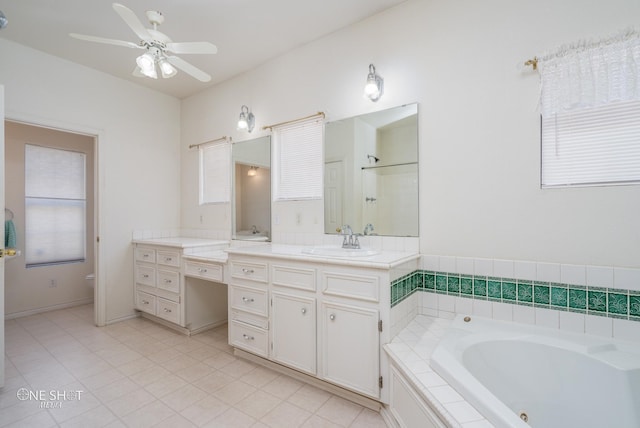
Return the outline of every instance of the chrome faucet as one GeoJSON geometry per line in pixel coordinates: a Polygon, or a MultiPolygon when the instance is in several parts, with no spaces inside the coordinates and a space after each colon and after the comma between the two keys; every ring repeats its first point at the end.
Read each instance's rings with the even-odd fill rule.
{"type": "Polygon", "coordinates": [[[360,244],[358,238],[358,234],[354,234],[352,229],[348,224],[343,226],[341,230],[343,235],[343,239],[342,248],[349,249],[360,249],[360,244]]]}
{"type": "Polygon", "coordinates": [[[254,225],[252,225],[252,234],[256,234],[259,233],[256,226],[254,225]]]}

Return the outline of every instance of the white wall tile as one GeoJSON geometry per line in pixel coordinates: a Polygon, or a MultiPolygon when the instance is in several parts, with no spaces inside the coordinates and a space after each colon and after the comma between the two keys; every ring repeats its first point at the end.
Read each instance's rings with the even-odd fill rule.
{"type": "Polygon", "coordinates": [[[456,271],[456,258],[451,256],[440,256],[440,271],[447,272],[455,273],[456,271]]]}
{"type": "Polygon", "coordinates": [[[640,269],[622,268],[615,267],[614,270],[614,281],[613,288],[627,289],[631,290],[640,291],[640,269]]]}
{"type": "Polygon", "coordinates": [[[494,276],[493,260],[491,259],[474,259],[474,274],[482,276],[494,276]]]}
{"type": "Polygon", "coordinates": [[[472,275],[474,274],[474,259],[470,258],[458,257],[456,260],[456,272],[461,274],[472,275]]]}
{"type": "Polygon", "coordinates": [[[532,280],[536,280],[536,263],[527,261],[514,261],[514,272],[515,278],[519,279],[532,280]]]}
{"type": "Polygon", "coordinates": [[[473,310],[473,299],[460,297],[455,297],[455,310],[456,314],[463,314],[467,315],[472,314],[473,310]]]}
{"type": "Polygon", "coordinates": [[[585,284],[590,286],[609,287],[614,287],[614,271],[613,267],[593,266],[586,266],[586,280],[585,284]]]}
{"type": "Polygon", "coordinates": [[[438,297],[439,295],[434,293],[428,292],[419,292],[421,293],[417,293],[421,296],[421,306],[425,308],[434,309],[438,309],[438,297]]]}
{"type": "Polygon", "coordinates": [[[583,265],[577,265],[561,264],[561,282],[563,283],[577,285],[586,285],[586,267],[583,265]]]}
{"type": "Polygon", "coordinates": [[[557,329],[559,328],[559,311],[543,308],[534,308],[535,316],[535,323],[537,326],[546,327],[557,329]]]}
{"type": "Polygon", "coordinates": [[[438,271],[440,267],[440,263],[439,262],[440,260],[439,256],[433,255],[423,255],[422,258],[422,267],[424,270],[437,271],[438,271]]]}
{"type": "Polygon", "coordinates": [[[489,318],[493,318],[492,306],[492,302],[483,300],[473,299],[473,315],[475,315],[489,318]]]}
{"type": "Polygon", "coordinates": [[[585,332],[589,334],[607,337],[613,337],[613,323],[611,318],[604,317],[592,315],[586,315],[585,320],[585,332]]]}
{"type": "Polygon", "coordinates": [[[640,342],[640,322],[621,319],[613,319],[613,337],[620,340],[631,341],[638,343],[640,342]]]}
{"type": "Polygon", "coordinates": [[[500,260],[498,259],[493,261],[494,271],[494,276],[505,278],[514,278],[515,274],[514,267],[514,262],[511,260],[500,260]]]}
{"type": "Polygon", "coordinates": [[[504,321],[509,321],[509,322],[513,321],[513,307],[514,305],[506,303],[496,302],[492,302],[493,319],[504,321]]]}
{"type": "Polygon", "coordinates": [[[454,313],[455,311],[455,297],[453,296],[438,294],[436,294],[438,301],[438,310],[441,311],[451,312],[454,313]]]}
{"type": "Polygon", "coordinates": [[[513,321],[516,322],[526,324],[535,324],[535,315],[534,308],[532,307],[517,305],[513,305],[513,321]]]}
{"type": "Polygon", "coordinates": [[[536,268],[536,278],[538,281],[555,282],[561,282],[560,264],[552,263],[537,263],[536,268]]]}
{"type": "Polygon", "coordinates": [[[560,330],[584,334],[585,332],[585,315],[578,313],[565,311],[561,311],[559,314],[560,330]]]}

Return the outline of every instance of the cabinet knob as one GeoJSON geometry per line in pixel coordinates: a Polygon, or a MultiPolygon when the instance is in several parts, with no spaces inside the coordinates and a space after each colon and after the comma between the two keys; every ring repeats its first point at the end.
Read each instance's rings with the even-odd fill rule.
{"type": "Polygon", "coordinates": [[[252,336],[246,335],[248,334],[243,334],[243,338],[246,340],[254,340],[254,337],[252,336]]]}
{"type": "Polygon", "coordinates": [[[336,317],[335,314],[330,314],[329,317],[330,320],[333,321],[334,321],[336,317]]]}
{"type": "Polygon", "coordinates": [[[172,310],[168,308],[164,308],[163,310],[165,311],[163,312],[170,313],[172,312],[172,310]]]}
{"type": "Polygon", "coordinates": [[[142,304],[147,305],[149,304],[149,301],[145,300],[142,300],[142,304]]]}
{"type": "Polygon", "coordinates": [[[164,282],[167,283],[172,283],[172,280],[168,279],[165,279],[164,282]]]}
{"type": "Polygon", "coordinates": [[[254,273],[254,270],[252,269],[243,268],[242,271],[242,272],[246,274],[250,274],[254,273]]]}
{"type": "Polygon", "coordinates": [[[167,257],[166,259],[165,257],[165,261],[170,262],[168,261],[172,261],[172,258],[171,257],[167,257]]]}
{"type": "Polygon", "coordinates": [[[252,298],[242,297],[242,301],[245,303],[250,303],[254,302],[254,299],[252,298]]]}
{"type": "Polygon", "coordinates": [[[302,314],[305,315],[307,311],[307,310],[306,308],[302,308],[301,311],[302,314]]]}
{"type": "Polygon", "coordinates": [[[141,275],[144,277],[142,278],[149,278],[149,276],[150,275],[146,274],[141,275]]]}
{"type": "Polygon", "coordinates": [[[148,258],[149,256],[149,254],[143,254],[143,258],[148,258]]]}
{"type": "Polygon", "coordinates": [[[207,269],[201,268],[200,268],[197,270],[201,273],[206,273],[207,271],[207,269]]]}

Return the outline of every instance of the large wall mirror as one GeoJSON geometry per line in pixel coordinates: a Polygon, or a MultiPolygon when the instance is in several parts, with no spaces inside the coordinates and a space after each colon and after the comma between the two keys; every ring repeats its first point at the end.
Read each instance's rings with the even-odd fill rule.
{"type": "Polygon", "coordinates": [[[233,179],[233,239],[242,240],[269,241],[271,236],[271,158],[270,135],[260,138],[234,143],[232,147],[233,179]]]}
{"type": "Polygon", "coordinates": [[[418,199],[418,104],[412,104],[327,123],[325,127],[324,200],[325,233],[334,234],[345,224],[349,224],[354,232],[367,235],[404,236],[418,236],[419,230],[418,199]]]}

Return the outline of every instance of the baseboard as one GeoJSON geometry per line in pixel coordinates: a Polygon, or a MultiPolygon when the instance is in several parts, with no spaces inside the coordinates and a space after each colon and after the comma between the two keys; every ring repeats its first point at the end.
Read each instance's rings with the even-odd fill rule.
{"type": "Polygon", "coordinates": [[[234,355],[248,360],[283,374],[331,393],[345,399],[377,412],[381,410],[381,403],[373,399],[345,389],[312,376],[298,371],[242,350],[234,347],[234,355]]]}
{"type": "Polygon", "coordinates": [[[33,309],[24,311],[17,312],[9,314],[5,314],[5,320],[7,320],[24,317],[37,314],[68,308],[87,304],[94,303],[94,298],[93,297],[70,302],[38,308],[33,309]]]}

